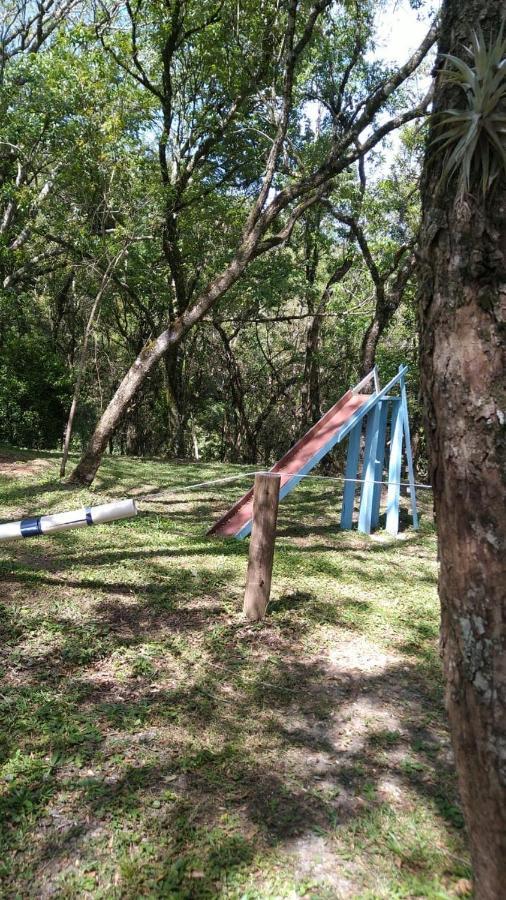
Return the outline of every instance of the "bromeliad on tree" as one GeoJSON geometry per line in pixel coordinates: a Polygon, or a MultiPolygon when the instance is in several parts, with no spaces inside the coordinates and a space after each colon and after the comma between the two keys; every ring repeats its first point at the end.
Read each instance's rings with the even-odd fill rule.
{"type": "Polygon", "coordinates": [[[452,54],[442,54],[447,63],[441,73],[443,86],[459,88],[460,99],[464,98],[464,105],[435,114],[436,136],[432,143],[433,151],[445,151],[445,160],[441,177],[443,184],[454,176],[458,177],[458,191],[460,195],[468,193],[480,184],[483,196],[487,195],[495,185],[501,172],[506,172],[506,41],[503,24],[497,37],[488,44],[480,28],[472,33],[470,47],[466,49],[469,63],[452,54]]]}

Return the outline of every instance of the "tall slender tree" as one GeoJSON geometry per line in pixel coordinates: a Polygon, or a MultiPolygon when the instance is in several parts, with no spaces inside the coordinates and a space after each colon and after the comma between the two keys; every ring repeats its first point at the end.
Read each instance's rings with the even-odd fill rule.
{"type": "Polygon", "coordinates": [[[505,348],[506,294],[506,152],[504,133],[506,102],[506,45],[504,39],[505,0],[444,0],[432,124],[427,150],[423,186],[423,218],[420,260],[421,296],[421,363],[440,555],[441,642],[446,680],[446,697],[462,802],[470,840],[478,900],[497,900],[506,893],[506,454],[506,359],[505,348]]]}

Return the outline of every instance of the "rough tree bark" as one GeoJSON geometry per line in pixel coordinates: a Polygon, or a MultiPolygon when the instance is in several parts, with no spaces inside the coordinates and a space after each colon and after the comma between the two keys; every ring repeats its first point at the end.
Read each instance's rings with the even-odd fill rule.
{"type": "Polygon", "coordinates": [[[315,215],[309,214],[306,218],[304,225],[305,270],[306,286],[306,300],[309,318],[306,336],[305,360],[301,392],[301,416],[303,429],[307,430],[321,417],[320,406],[320,369],[318,356],[319,350],[321,323],[321,316],[315,302],[315,284],[320,254],[319,232],[321,224],[322,209],[318,208],[315,215]]]}
{"type": "MultiPolygon", "coordinates": [[[[423,184],[423,217],[420,258],[421,300],[420,304],[422,377],[440,557],[441,642],[446,682],[446,698],[463,808],[469,834],[478,900],[496,900],[505,896],[506,886],[506,488],[506,385],[505,381],[506,267],[506,180],[504,173],[493,193],[484,198],[479,188],[459,199],[455,180],[444,186],[439,182],[443,159],[428,145],[423,184]]],[[[444,0],[439,52],[465,57],[471,31],[479,22],[487,39],[497,36],[505,10],[504,0],[444,0]]],[[[462,95],[436,78],[435,111],[462,105],[462,95]]]]}

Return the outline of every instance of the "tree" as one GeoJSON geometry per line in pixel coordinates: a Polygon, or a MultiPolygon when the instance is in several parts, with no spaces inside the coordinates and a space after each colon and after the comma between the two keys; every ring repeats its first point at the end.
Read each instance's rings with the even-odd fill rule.
{"type": "Polygon", "coordinates": [[[312,3],[290,0],[282,10],[278,4],[221,3],[209,10],[206,5],[174,0],[153,27],[154,7],[141,3],[118,10],[117,4],[97,24],[97,34],[122,71],[141,85],[157,103],[160,129],[158,148],[161,183],[165,200],[161,240],[168,271],[167,326],[156,337],[147,342],[124,377],[96,427],[88,447],[71,477],[75,482],[92,482],[110,437],[154,366],[167,354],[172,362],[168,370],[177,372],[177,353],[183,338],[237,282],[256,258],[288,241],[300,216],[327,193],[335,179],[374,147],[390,132],[424,113],[427,98],[378,123],[378,114],[387,108],[394,93],[418,67],[435,41],[435,25],[410,59],[397,70],[371,77],[373,87],[352,97],[348,90],[355,67],[363,66],[364,19],[323,0],[312,3]],[[336,56],[342,61],[329,110],[329,127],[315,151],[311,164],[297,168],[297,123],[311,77],[310,51],[316,34],[321,41],[332,41],[336,56]],[[187,250],[193,239],[186,233],[189,210],[202,221],[206,205],[224,184],[243,194],[243,204],[227,254],[218,261],[204,254],[189,268],[187,250]],[[130,21],[128,34],[121,27],[126,15],[130,21]],[[347,37],[339,46],[340,34],[347,37]]]}
{"type": "Polygon", "coordinates": [[[102,278],[99,289],[94,299],[89,313],[84,331],[77,367],[74,391],[64,435],[62,458],[60,466],[60,477],[64,477],[70,446],[74,421],[80,397],[83,379],[85,374],[89,341],[102,298],[107,288],[116,267],[127,250],[122,250],[108,266],[102,278]]]}
{"type": "MultiPolygon", "coordinates": [[[[41,97],[34,83],[37,79],[35,58],[55,37],[79,4],[79,0],[49,0],[45,2],[33,3],[28,0],[8,0],[0,24],[0,112],[2,123],[2,139],[0,143],[0,242],[8,242],[10,250],[16,253],[25,245],[32,231],[32,225],[52,190],[60,168],[51,150],[51,141],[55,136],[54,121],[64,116],[64,92],[52,90],[48,78],[46,84],[45,105],[33,101],[33,93],[41,97]],[[27,96],[32,99],[30,116],[23,121],[18,107],[25,106],[27,96]]],[[[4,281],[3,268],[0,261],[0,273],[4,281]]]]}
{"type": "Polygon", "coordinates": [[[506,464],[505,306],[506,254],[506,156],[504,142],[504,112],[506,100],[506,50],[501,23],[504,12],[504,0],[444,0],[439,45],[439,65],[435,84],[434,113],[427,149],[423,185],[423,218],[420,255],[421,365],[440,557],[441,642],[446,682],[446,699],[464,814],[470,838],[477,899],[496,900],[504,895],[506,882],[506,520],[505,486],[506,464]]]}
{"type": "Polygon", "coordinates": [[[33,54],[38,52],[50,39],[65,22],[73,11],[80,5],[80,0],[45,0],[45,2],[31,2],[31,0],[5,0],[2,11],[2,18],[0,28],[0,85],[3,84],[5,69],[9,62],[24,54],[33,54]]]}
{"type": "MultiPolygon", "coordinates": [[[[52,393],[57,379],[60,390],[54,416],[25,408],[36,396],[25,365],[17,379],[17,387],[10,391],[8,378],[2,378],[6,414],[1,426],[3,438],[46,446],[63,432],[66,401],[64,395],[75,375],[74,361],[89,312],[111,261],[133,237],[143,236],[143,264],[150,272],[150,283],[156,282],[149,252],[156,207],[146,216],[146,198],[149,188],[151,163],[139,151],[138,132],[147,115],[144,91],[135,84],[116,79],[117,66],[90,37],[80,15],[80,3],[50,2],[37,4],[16,2],[2,10],[1,34],[0,125],[0,345],[3,367],[17,372],[20,365],[9,357],[26,339],[27,321],[30,333],[29,359],[39,341],[46,364],[43,371],[53,375],[52,393]],[[55,357],[48,366],[48,345],[55,357]],[[32,438],[27,423],[34,421],[32,438]]],[[[106,325],[110,325],[111,307],[120,306],[118,294],[125,294],[123,309],[125,316],[137,300],[138,279],[131,276],[138,251],[130,249],[128,262],[112,272],[105,302],[100,304],[106,325]]],[[[82,423],[88,418],[87,437],[96,411],[90,409],[100,392],[85,379],[75,430],[82,436],[82,423]]],[[[119,363],[122,369],[139,350],[151,332],[162,326],[155,301],[150,303],[152,328],[131,346],[121,333],[118,338],[127,344],[127,351],[119,363]]],[[[105,381],[106,396],[110,396],[109,379],[105,381]]]]}
{"type": "MultiPolygon", "coordinates": [[[[416,237],[415,230],[409,220],[413,218],[413,211],[409,216],[413,195],[417,193],[417,181],[405,177],[400,180],[394,166],[390,179],[384,179],[374,186],[372,191],[367,191],[365,165],[362,159],[359,165],[360,189],[358,201],[350,211],[346,212],[330,205],[331,212],[337,221],[347,226],[351,238],[356,242],[374,289],[374,313],[362,337],[360,355],[360,374],[363,378],[371,371],[376,363],[376,351],[381,337],[388,327],[401,303],[407,285],[413,273],[415,261],[414,248],[416,237]],[[361,221],[364,214],[370,221],[375,233],[374,245],[361,221]]],[[[417,204],[416,220],[419,212],[417,204]]]]}

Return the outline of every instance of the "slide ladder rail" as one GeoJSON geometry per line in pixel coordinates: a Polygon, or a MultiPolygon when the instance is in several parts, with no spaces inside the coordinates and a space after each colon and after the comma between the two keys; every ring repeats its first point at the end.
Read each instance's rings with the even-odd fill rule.
{"type": "MultiPolygon", "coordinates": [[[[298,485],[302,476],[308,473],[348,432],[347,426],[351,422],[359,421],[355,417],[360,414],[363,407],[369,405],[377,394],[361,394],[362,389],[372,382],[374,392],[380,386],[376,369],[374,369],[349,391],[315,423],[271,469],[271,473],[281,473],[280,500],[298,485]],[[288,472],[298,474],[284,474],[288,472]]],[[[241,539],[250,533],[252,521],[253,489],[250,489],[213,525],[208,534],[241,539]]]]}

